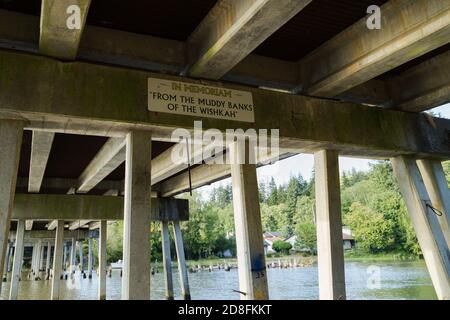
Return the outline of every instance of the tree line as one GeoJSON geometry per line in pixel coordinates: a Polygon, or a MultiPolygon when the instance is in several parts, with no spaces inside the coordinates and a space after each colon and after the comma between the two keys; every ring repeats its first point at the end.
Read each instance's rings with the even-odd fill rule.
{"type": "MultiPolygon", "coordinates": [[[[341,196],[343,224],[350,227],[355,238],[358,250],[367,254],[390,253],[397,253],[416,256],[420,256],[421,252],[405,205],[394,177],[391,164],[387,160],[370,163],[370,168],[367,172],[352,170],[341,174],[341,196]]],[[[269,182],[259,182],[259,191],[263,231],[280,231],[284,237],[297,236],[296,249],[307,248],[314,252],[316,247],[315,201],[314,173],[308,182],[300,175],[292,176],[286,184],[277,185],[273,177],[269,182]]],[[[184,240],[187,259],[197,259],[215,257],[223,257],[225,253],[235,256],[234,226],[231,185],[227,184],[213,189],[206,197],[197,192],[188,197],[190,205],[190,220],[181,224],[184,240]]],[[[108,257],[111,262],[122,258],[122,221],[108,227],[108,257]]],[[[162,261],[160,224],[155,222],[151,227],[151,252],[152,260],[162,261]]],[[[450,181],[450,161],[444,164],[447,180],[450,181]]],[[[172,253],[176,251],[172,242],[172,253]]]]}

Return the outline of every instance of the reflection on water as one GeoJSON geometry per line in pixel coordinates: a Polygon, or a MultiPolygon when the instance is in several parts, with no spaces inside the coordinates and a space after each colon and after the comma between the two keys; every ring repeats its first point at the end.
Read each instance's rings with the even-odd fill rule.
{"type": "MultiPolygon", "coordinates": [[[[388,263],[384,262],[378,263],[354,262],[346,262],[346,286],[348,299],[436,299],[434,291],[424,263],[420,261],[414,262],[396,262],[388,263]],[[367,286],[370,276],[367,269],[371,266],[380,267],[380,285],[376,288],[370,290],[367,286]]],[[[318,299],[317,266],[289,269],[268,269],[269,290],[271,299],[318,299]]],[[[238,277],[237,270],[233,269],[229,273],[222,270],[210,272],[206,271],[189,274],[192,299],[239,299],[239,295],[232,290],[238,290],[238,277]]],[[[62,299],[97,299],[97,279],[95,273],[92,279],[83,279],[77,273],[73,280],[62,281],[62,299]]],[[[20,282],[19,299],[50,299],[50,281],[31,281],[25,280],[20,282]]],[[[120,299],[121,280],[119,271],[114,271],[112,277],[107,279],[107,299],[120,299]]],[[[164,283],[162,272],[152,276],[151,289],[151,299],[164,299],[164,283]]],[[[177,269],[174,269],[174,282],[176,298],[180,298],[177,269]]],[[[9,282],[2,285],[2,298],[7,299],[9,290],[9,282]]]]}

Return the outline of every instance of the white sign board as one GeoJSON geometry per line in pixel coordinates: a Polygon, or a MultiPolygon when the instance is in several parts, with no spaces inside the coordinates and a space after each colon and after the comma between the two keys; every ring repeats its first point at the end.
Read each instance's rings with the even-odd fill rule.
{"type": "Polygon", "coordinates": [[[254,122],[254,110],[252,93],[248,92],[218,87],[207,86],[185,82],[148,78],[148,111],[194,116],[197,117],[204,117],[246,122],[254,122]]]}

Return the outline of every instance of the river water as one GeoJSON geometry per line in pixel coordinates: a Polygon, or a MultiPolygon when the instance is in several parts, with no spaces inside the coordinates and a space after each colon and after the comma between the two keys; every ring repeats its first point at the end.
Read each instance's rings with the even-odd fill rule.
{"type": "MultiPolygon", "coordinates": [[[[345,270],[346,274],[347,299],[436,299],[432,284],[423,261],[405,262],[384,262],[346,262],[345,270]]],[[[317,267],[314,265],[309,267],[286,269],[268,269],[267,274],[271,299],[318,299],[317,267]]],[[[192,298],[197,300],[220,299],[239,299],[239,294],[232,290],[238,290],[238,277],[236,268],[228,272],[220,270],[211,272],[205,271],[189,274],[189,278],[192,298]]],[[[95,273],[92,279],[83,279],[78,272],[72,280],[62,281],[62,299],[96,299],[97,293],[97,279],[95,273]]],[[[50,281],[30,281],[25,279],[20,282],[19,299],[50,299],[50,281]]],[[[120,299],[121,283],[120,271],[114,270],[111,278],[107,278],[107,299],[120,299]]],[[[164,299],[164,282],[162,272],[152,275],[151,288],[151,299],[164,299]]],[[[178,283],[178,272],[174,268],[173,273],[176,298],[181,298],[178,283]]],[[[3,284],[1,297],[6,300],[9,290],[9,282],[3,284]]]]}

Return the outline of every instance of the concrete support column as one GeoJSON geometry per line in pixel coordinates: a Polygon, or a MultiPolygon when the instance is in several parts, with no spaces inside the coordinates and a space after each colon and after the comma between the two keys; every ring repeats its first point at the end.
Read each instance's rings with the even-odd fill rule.
{"type": "MultiPolygon", "coordinates": [[[[6,257],[3,272],[3,277],[2,282],[6,282],[7,280],[7,275],[9,267],[10,262],[11,248],[11,244],[8,242],[6,253],[6,257]]],[[[1,282],[0,284],[0,293],[1,291],[1,282]]]]}
{"type": "Polygon", "coordinates": [[[45,252],[45,246],[43,243],[41,246],[40,255],[40,259],[39,270],[43,270],[44,268],[45,258],[44,260],[45,256],[44,254],[45,252]]]}
{"type": "Polygon", "coordinates": [[[316,207],[318,266],[319,288],[319,295],[321,300],[341,300],[346,299],[345,278],[343,245],[340,188],[339,163],[338,152],[330,150],[322,150],[314,154],[315,162],[315,187],[316,207]]]}
{"type": "Polygon", "coordinates": [[[19,220],[17,224],[16,240],[15,245],[15,249],[12,274],[11,279],[10,295],[9,300],[17,300],[19,287],[19,283],[21,276],[22,266],[23,262],[24,242],[25,224],[25,220],[19,220]]]}
{"type": "Polygon", "coordinates": [[[175,244],[179,272],[179,276],[181,288],[182,295],[184,300],[191,300],[190,289],[188,279],[188,275],[184,249],[183,239],[181,229],[178,221],[173,221],[175,244]]]}
{"type": "Polygon", "coordinates": [[[15,193],[17,176],[23,132],[23,122],[12,120],[0,120],[0,267],[0,279],[3,279],[3,266],[5,262],[6,251],[8,243],[10,224],[15,193]]]}
{"type": "Polygon", "coordinates": [[[64,237],[64,220],[58,220],[57,224],[55,246],[54,250],[53,269],[53,276],[51,286],[51,300],[60,300],[60,288],[62,269],[62,261],[64,237]]]}
{"type": "Polygon", "coordinates": [[[83,272],[84,268],[83,264],[84,260],[83,257],[83,245],[81,239],[79,242],[78,240],[79,255],[79,259],[80,271],[83,272]]]}
{"type": "Polygon", "coordinates": [[[90,279],[92,278],[93,260],[92,243],[92,238],[89,238],[88,241],[88,278],[90,279]]]}
{"type": "Polygon", "coordinates": [[[51,243],[49,240],[47,245],[46,268],[46,278],[44,279],[48,280],[50,279],[51,261],[51,243]]]}
{"type": "Polygon", "coordinates": [[[103,219],[100,223],[100,228],[98,244],[98,261],[99,265],[98,268],[99,272],[98,277],[98,300],[106,300],[106,273],[107,269],[106,268],[107,258],[106,253],[107,253],[106,249],[107,239],[107,221],[103,219]]]}
{"type": "Polygon", "coordinates": [[[234,215],[235,223],[237,253],[239,280],[239,290],[241,293],[241,299],[252,300],[263,300],[269,298],[267,281],[267,277],[263,241],[263,236],[261,218],[259,200],[259,195],[256,171],[256,165],[251,163],[250,159],[254,159],[254,150],[249,147],[249,143],[247,140],[244,145],[237,142],[230,144],[229,148],[230,152],[234,215]]]}
{"type": "Polygon", "coordinates": [[[441,162],[434,160],[418,160],[417,164],[424,181],[426,189],[431,201],[432,206],[442,214],[437,218],[446,241],[448,248],[450,248],[450,191],[441,162]]]}
{"type": "Polygon", "coordinates": [[[414,159],[407,157],[397,157],[391,159],[395,175],[399,184],[400,189],[403,196],[415,230],[418,241],[420,246],[433,284],[437,295],[439,299],[446,300],[450,299],[450,256],[448,247],[436,214],[430,209],[431,202],[417,164],[414,159]]]}
{"type": "Polygon", "coordinates": [[[69,270],[72,275],[75,271],[75,261],[76,257],[75,246],[75,240],[73,237],[71,243],[70,259],[70,263],[69,270]]]}
{"type": "Polygon", "coordinates": [[[33,251],[35,250],[36,252],[34,266],[33,272],[34,274],[34,280],[39,280],[39,270],[41,258],[41,252],[42,244],[42,240],[38,240],[38,241],[33,250],[33,251]]]}
{"type": "Polygon", "coordinates": [[[63,267],[65,271],[67,268],[68,248],[68,244],[66,243],[64,243],[63,250],[63,267]]]}
{"type": "Polygon", "coordinates": [[[174,298],[173,288],[172,265],[170,250],[170,240],[169,235],[168,222],[163,221],[161,224],[162,247],[163,257],[163,262],[165,281],[165,292],[167,300],[173,300],[174,298]]]}
{"type": "Polygon", "coordinates": [[[151,193],[151,133],[142,131],[134,131],[127,134],[126,141],[126,159],[125,182],[124,217],[123,256],[122,300],[148,300],[150,297],[150,231],[151,193]]]}
{"type": "Polygon", "coordinates": [[[36,259],[36,255],[37,249],[36,251],[37,246],[37,243],[33,243],[35,244],[32,244],[32,251],[31,268],[31,273],[34,278],[35,271],[36,259]]]}

